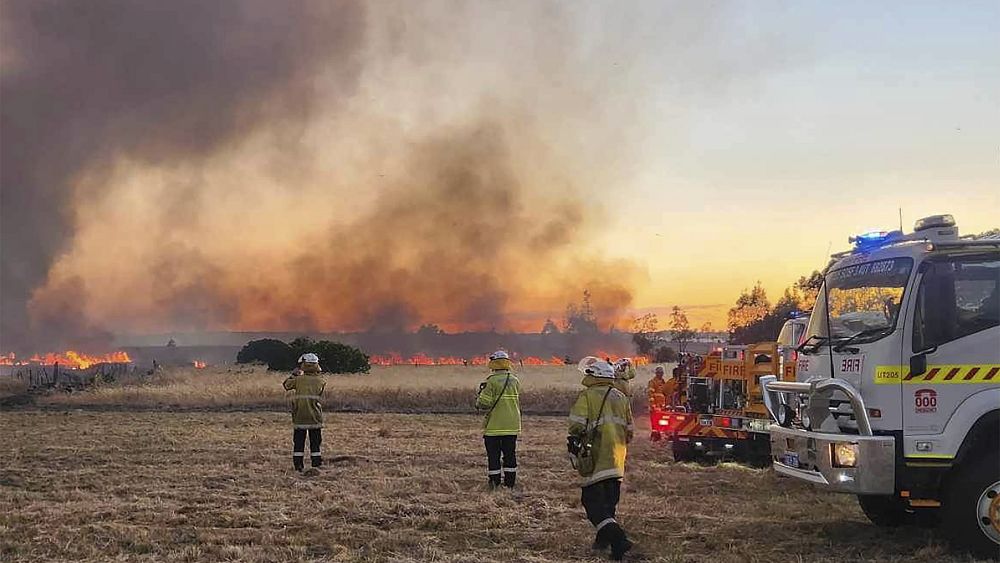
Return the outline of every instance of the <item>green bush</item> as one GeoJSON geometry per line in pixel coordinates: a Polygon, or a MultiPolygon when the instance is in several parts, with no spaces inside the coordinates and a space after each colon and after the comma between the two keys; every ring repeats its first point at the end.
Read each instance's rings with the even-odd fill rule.
{"type": "Polygon", "coordinates": [[[297,357],[288,343],[275,339],[262,339],[248,342],[239,352],[236,359],[238,364],[255,363],[264,363],[272,370],[290,370],[294,368],[297,357]]]}
{"type": "Polygon", "coordinates": [[[326,372],[337,373],[366,373],[370,371],[369,357],[359,349],[348,345],[324,340],[317,341],[304,337],[299,337],[289,343],[274,339],[266,339],[251,341],[242,348],[237,356],[237,363],[266,363],[271,370],[290,371],[296,367],[298,358],[304,353],[314,353],[319,356],[321,368],[326,372]]]}

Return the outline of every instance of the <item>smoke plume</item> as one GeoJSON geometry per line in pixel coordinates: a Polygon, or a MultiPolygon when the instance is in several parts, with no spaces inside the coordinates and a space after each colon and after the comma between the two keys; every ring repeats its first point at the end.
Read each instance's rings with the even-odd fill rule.
{"type": "Polygon", "coordinates": [[[619,56],[589,34],[596,20],[552,5],[522,5],[496,14],[477,4],[430,3],[416,11],[410,3],[211,1],[181,0],[166,3],[13,1],[3,10],[2,155],[2,320],[0,350],[100,345],[112,332],[188,330],[401,330],[432,322],[451,330],[533,329],[590,288],[602,324],[616,321],[644,274],[639,267],[595,251],[589,242],[613,224],[614,195],[628,176],[629,161],[614,152],[629,143],[635,101],[615,94],[618,82],[602,79],[619,56]]]}

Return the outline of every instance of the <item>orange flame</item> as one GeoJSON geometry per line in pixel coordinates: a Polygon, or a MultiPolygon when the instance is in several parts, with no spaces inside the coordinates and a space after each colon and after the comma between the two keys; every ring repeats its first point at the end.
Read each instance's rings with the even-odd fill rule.
{"type": "Polygon", "coordinates": [[[59,364],[60,366],[72,369],[85,369],[97,364],[106,363],[131,363],[132,361],[126,352],[120,351],[102,355],[90,355],[70,350],[60,353],[36,354],[29,359],[27,363],[49,365],[59,364]]]}
{"type": "MultiPolygon", "coordinates": [[[[385,366],[399,366],[403,365],[420,366],[454,366],[458,365],[477,366],[483,366],[489,362],[485,356],[476,356],[467,358],[457,357],[432,357],[425,354],[419,353],[409,357],[404,357],[398,353],[388,353],[379,355],[372,355],[369,360],[372,365],[385,366]]],[[[565,359],[554,356],[547,358],[533,356],[521,357],[514,354],[511,361],[516,365],[531,366],[553,366],[566,365],[565,359]]],[[[649,359],[641,356],[630,358],[635,365],[649,365],[649,359]]],[[[609,357],[615,362],[620,356],[599,352],[592,355],[601,358],[609,357]]]]}
{"type": "Polygon", "coordinates": [[[196,369],[203,369],[207,367],[207,366],[206,362],[197,360],[193,360],[193,367],[196,369]]]}

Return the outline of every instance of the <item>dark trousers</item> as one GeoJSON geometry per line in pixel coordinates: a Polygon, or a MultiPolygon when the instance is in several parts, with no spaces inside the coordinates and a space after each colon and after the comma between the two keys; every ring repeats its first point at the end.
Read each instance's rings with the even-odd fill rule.
{"type": "Polygon", "coordinates": [[[293,429],[293,462],[295,469],[300,470],[304,467],[304,446],[307,433],[309,438],[311,457],[311,467],[318,467],[322,465],[322,458],[320,449],[322,440],[321,428],[304,429],[298,428],[293,429]]]}
{"type": "Polygon", "coordinates": [[[619,559],[631,545],[624,530],[616,520],[616,511],[620,496],[621,479],[607,479],[582,488],[581,500],[586,512],[588,520],[595,526],[596,532],[594,547],[600,549],[611,546],[613,559],[619,559]]]}
{"type": "Polygon", "coordinates": [[[607,479],[582,488],[581,500],[589,520],[596,528],[609,519],[614,520],[620,496],[621,479],[607,479]]]}
{"type": "Polygon", "coordinates": [[[500,485],[502,476],[504,486],[512,488],[515,484],[517,467],[516,454],[517,435],[508,435],[504,436],[484,436],[484,441],[487,454],[489,483],[492,488],[500,485]]]}

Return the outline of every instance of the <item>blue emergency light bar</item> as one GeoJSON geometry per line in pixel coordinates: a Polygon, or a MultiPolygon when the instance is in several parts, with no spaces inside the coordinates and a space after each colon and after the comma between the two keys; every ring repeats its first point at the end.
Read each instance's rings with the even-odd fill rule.
{"type": "Polygon", "coordinates": [[[897,230],[893,231],[875,230],[877,231],[871,231],[849,238],[849,242],[854,243],[856,247],[863,248],[874,248],[885,244],[901,236],[902,232],[897,230]]]}

